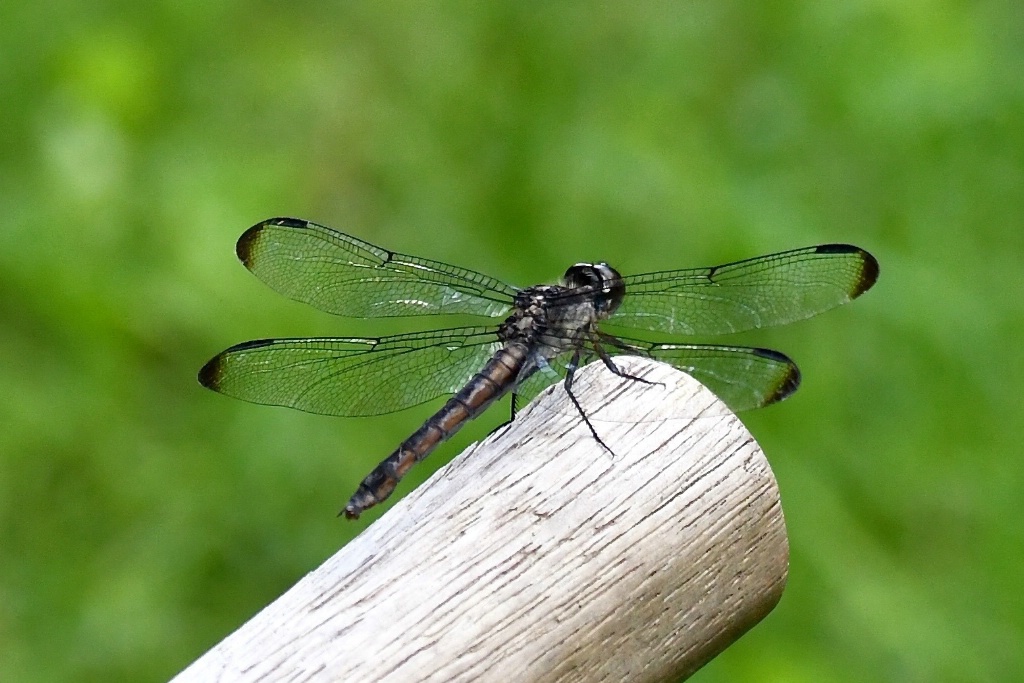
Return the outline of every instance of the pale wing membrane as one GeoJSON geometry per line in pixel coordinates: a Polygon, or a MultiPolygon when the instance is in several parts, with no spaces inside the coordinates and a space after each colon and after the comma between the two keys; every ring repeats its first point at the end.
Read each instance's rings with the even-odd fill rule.
{"type": "Polygon", "coordinates": [[[200,372],[199,379],[202,384],[221,393],[255,403],[284,406],[314,413],[341,416],[377,415],[404,409],[438,397],[456,393],[480,369],[500,346],[492,328],[459,328],[384,337],[377,339],[343,338],[276,339],[247,342],[228,349],[211,360],[200,372]]]}
{"type": "Polygon", "coordinates": [[[810,317],[856,298],[874,284],[878,274],[878,263],[868,252],[849,245],[833,244],[793,250],[714,267],[660,272],[624,277],[625,299],[607,324],[675,334],[698,335],[717,335],[785,324],[810,317]]]}
{"type": "MultiPolygon", "coordinates": [[[[710,389],[734,412],[759,408],[782,400],[798,389],[800,379],[799,370],[793,361],[779,352],[761,348],[713,345],[662,344],[627,338],[616,338],[619,344],[611,343],[612,337],[606,335],[601,347],[610,355],[626,354],[642,356],[665,362],[690,375],[710,389]]],[[[536,373],[517,389],[517,406],[522,406],[553,382],[563,380],[571,353],[566,353],[551,362],[551,373],[536,373]]],[[[598,357],[591,349],[580,359],[580,365],[593,361],[598,357]]],[[[587,388],[580,386],[573,390],[585,393],[587,388]]],[[[687,407],[680,406],[684,415],[687,407]]]]}
{"type": "Polygon", "coordinates": [[[467,314],[494,317],[505,316],[510,309],[516,288],[486,275],[435,261],[388,251],[330,228],[300,219],[274,218],[255,225],[240,237],[236,249],[239,260],[260,279],[278,292],[327,312],[350,317],[382,317],[439,314],[467,314]]]}

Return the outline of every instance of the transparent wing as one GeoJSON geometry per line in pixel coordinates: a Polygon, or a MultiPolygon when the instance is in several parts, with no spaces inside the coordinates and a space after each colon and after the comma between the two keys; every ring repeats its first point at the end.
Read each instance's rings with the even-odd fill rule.
{"type": "Polygon", "coordinates": [[[493,328],[468,327],[374,338],[322,338],[257,340],[236,345],[217,355],[200,370],[199,379],[201,384],[218,392],[255,403],[284,406],[314,413],[342,416],[366,416],[398,411],[460,390],[500,346],[493,328]]]}
{"type": "Polygon", "coordinates": [[[812,316],[854,299],[873,285],[879,273],[878,262],[867,252],[851,245],[829,244],[782,252],[714,267],[659,272],[624,277],[625,297],[620,307],[608,321],[609,325],[688,335],[716,335],[785,324],[812,316]]]}
{"type": "Polygon", "coordinates": [[[330,228],[300,219],[275,217],[251,227],[238,240],[236,252],[243,264],[260,279],[278,292],[327,312],[352,317],[382,317],[436,314],[467,314],[494,317],[506,315],[517,290],[512,286],[482,274],[443,263],[388,251],[330,228]]]}
{"type": "MultiPolygon", "coordinates": [[[[734,412],[763,407],[784,399],[798,389],[801,375],[795,363],[781,352],[762,348],[713,345],[663,344],[602,334],[603,341],[602,348],[610,355],[628,354],[647,357],[667,363],[692,376],[710,389],[734,412]]],[[[551,362],[551,374],[535,373],[517,389],[517,405],[523,405],[552,383],[564,379],[567,363],[571,356],[571,351],[551,362]]],[[[596,359],[596,353],[589,349],[581,359],[581,365],[596,359]]],[[[573,391],[580,395],[585,394],[589,388],[575,384],[573,391]]],[[[685,405],[680,409],[685,414],[685,405]]]]}
{"type": "Polygon", "coordinates": [[[800,374],[795,363],[781,352],[763,348],[708,345],[652,344],[646,350],[649,357],[668,363],[692,376],[706,386],[734,412],[760,408],[785,399],[799,388],[800,374]]]}

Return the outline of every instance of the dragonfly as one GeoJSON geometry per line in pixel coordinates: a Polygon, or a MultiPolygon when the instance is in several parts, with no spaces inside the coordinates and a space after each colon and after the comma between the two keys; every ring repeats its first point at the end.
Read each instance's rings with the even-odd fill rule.
{"type": "Polygon", "coordinates": [[[569,267],[560,283],[517,288],[493,277],[446,263],[390,251],[325,226],[297,218],[272,218],[252,226],[239,237],[235,252],[244,266],[278,293],[336,315],[360,318],[462,314],[490,320],[491,324],[414,332],[379,337],[279,338],[240,342],[217,355],[199,370],[198,381],[207,388],[246,401],[335,416],[380,416],[448,395],[446,403],[363,479],[341,513],[351,519],[388,498],[408,470],[499,399],[512,393],[512,420],[519,404],[560,380],[574,407],[601,446],[603,442],[573,390],[575,372],[582,362],[599,358],[611,373],[637,381],[647,381],[620,370],[612,357],[626,353],[661,361],[684,371],[708,387],[734,412],[757,408],[780,401],[795,392],[801,380],[797,365],[780,351],[757,347],[659,342],[608,332],[607,327],[640,330],[668,335],[721,335],[785,324],[804,319],[853,300],[873,286],[880,272],[877,260],[865,250],[848,244],[822,244],[719,265],[623,276],[607,263],[578,263],[569,267]]]}

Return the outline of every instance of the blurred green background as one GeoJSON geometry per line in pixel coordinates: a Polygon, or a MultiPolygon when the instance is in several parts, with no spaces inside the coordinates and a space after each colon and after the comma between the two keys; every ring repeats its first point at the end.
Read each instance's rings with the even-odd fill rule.
{"type": "MultiPolygon", "coordinates": [[[[249,224],[280,214],[315,219],[386,247],[464,265],[521,285],[553,280],[577,260],[606,259],[626,273],[711,264],[820,242],[852,242],[873,251],[883,266],[878,286],[857,303],[807,322],[742,338],[785,351],[801,363],[805,385],[790,401],[744,418],[771,459],[782,490],[793,552],[789,586],[779,607],[692,681],[1017,681],[1024,671],[1024,468],[1021,464],[1024,305],[1024,9],[1019,2],[919,2],[457,3],[15,2],[0,5],[0,681],[135,681],[168,679],[327,557],[380,513],[349,524],[334,517],[363,475],[437,406],[369,419],[333,419],[234,401],[199,388],[194,374],[210,356],[235,342],[269,336],[369,334],[423,328],[424,321],[349,321],[322,314],[273,293],[236,263],[233,242],[249,224]]],[[[400,494],[504,419],[498,407],[417,468],[400,494]]]]}

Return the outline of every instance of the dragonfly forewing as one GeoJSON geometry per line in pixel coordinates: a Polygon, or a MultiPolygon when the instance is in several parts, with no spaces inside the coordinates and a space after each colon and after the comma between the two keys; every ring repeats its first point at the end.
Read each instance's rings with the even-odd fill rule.
{"type": "Polygon", "coordinates": [[[720,335],[786,324],[808,318],[852,300],[871,287],[878,277],[878,263],[868,252],[850,245],[830,244],[787,251],[713,267],[659,272],[623,277],[627,296],[607,324],[673,334],[696,335],[720,335]]]}
{"type": "Polygon", "coordinates": [[[500,318],[509,312],[516,288],[486,275],[440,262],[392,252],[324,226],[300,219],[276,218],[258,223],[243,234],[236,245],[237,255],[244,265],[267,285],[287,296],[333,314],[360,318],[444,314],[465,314],[500,318]]]}

